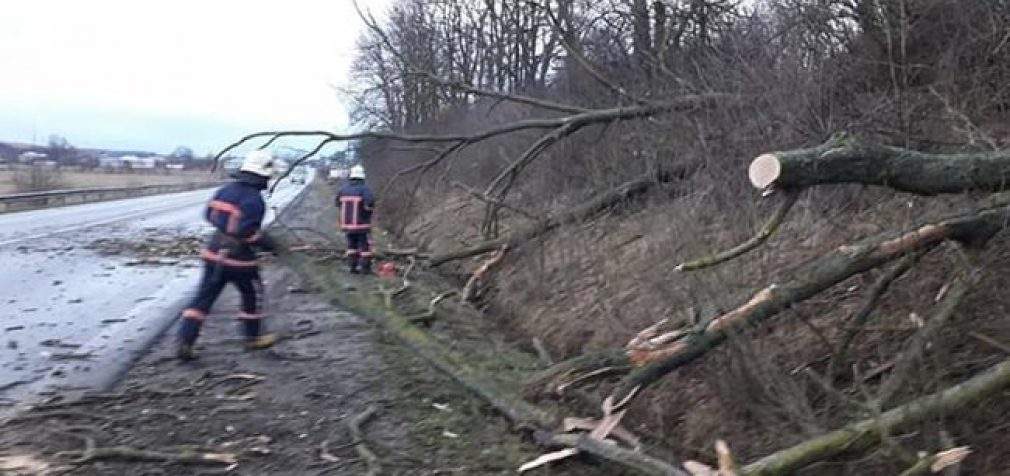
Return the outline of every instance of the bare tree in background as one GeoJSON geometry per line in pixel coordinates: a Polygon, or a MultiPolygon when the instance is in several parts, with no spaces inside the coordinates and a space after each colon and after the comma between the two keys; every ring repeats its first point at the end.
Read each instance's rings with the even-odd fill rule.
{"type": "Polygon", "coordinates": [[[58,164],[70,165],[76,162],[77,156],[77,151],[69,142],[65,137],[53,134],[49,136],[46,152],[48,159],[54,161],[58,164]]]}

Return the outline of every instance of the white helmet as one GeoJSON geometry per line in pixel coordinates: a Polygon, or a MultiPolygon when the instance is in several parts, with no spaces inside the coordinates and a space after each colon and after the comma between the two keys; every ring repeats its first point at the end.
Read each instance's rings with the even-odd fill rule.
{"type": "Polygon", "coordinates": [[[360,165],[355,165],[350,168],[349,177],[351,179],[360,179],[362,180],[366,178],[364,167],[360,165]]]}
{"type": "Polygon", "coordinates": [[[265,177],[271,177],[274,171],[273,164],[273,157],[270,152],[263,150],[253,150],[248,153],[242,163],[239,170],[244,172],[248,172],[265,177]]]}

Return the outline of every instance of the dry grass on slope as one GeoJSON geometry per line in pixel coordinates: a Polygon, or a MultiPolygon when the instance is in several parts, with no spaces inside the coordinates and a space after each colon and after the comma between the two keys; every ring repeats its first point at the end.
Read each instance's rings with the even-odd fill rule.
{"type": "MultiPolygon", "coordinates": [[[[749,237],[775,206],[775,198],[759,199],[755,193],[737,200],[736,207],[726,207],[727,193],[689,193],[672,199],[662,191],[585,223],[564,227],[510,255],[486,300],[490,315],[503,320],[523,342],[537,335],[557,357],[571,357],[591,350],[623,346],[635,333],[659,319],[691,320],[737,305],[753,290],[790,275],[792,269],[832,248],[887,229],[895,230],[967,208],[972,197],[923,198],[858,187],[806,191],[777,235],[757,251],[715,268],[686,273],[673,271],[681,261],[727,248],[749,237]]],[[[672,373],[635,404],[631,418],[638,432],[664,441],[681,457],[708,458],[714,438],[726,438],[742,460],[749,460],[814,436],[866,413],[818,386],[804,370],[808,367],[822,375],[839,340],[852,326],[847,320],[861,306],[864,294],[882,270],[854,277],[779,315],[766,327],[744,333],[706,359],[672,373]]],[[[1002,296],[1010,278],[1010,256],[1005,238],[990,244],[983,281],[960,307],[956,319],[929,348],[925,358],[895,399],[899,401],[946,387],[993,363],[1002,352],[977,336],[1010,344],[1010,325],[1001,322],[1010,301],[1002,296]]],[[[893,285],[855,341],[849,355],[859,376],[848,368],[840,370],[835,386],[859,400],[861,388],[873,393],[921,320],[928,319],[936,297],[959,259],[952,247],[940,247],[893,285]]],[[[934,437],[942,428],[960,444],[970,444],[989,456],[976,459],[973,468],[990,471],[1006,441],[991,415],[1006,408],[991,402],[974,414],[928,422],[918,431],[900,437],[903,444],[913,448],[935,448],[934,437]]],[[[461,196],[430,205],[407,229],[436,249],[451,248],[477,238],[482,209],[461,196]]],[[[861,461],[859,467],[889,472],[895,460],[882,457],[861,461]]],[[[465,275],[479,260],[451,265],[448,272],[465,275]]],[[[840,463],[827,466],[835,473],[857,467],[840,463]]]]}

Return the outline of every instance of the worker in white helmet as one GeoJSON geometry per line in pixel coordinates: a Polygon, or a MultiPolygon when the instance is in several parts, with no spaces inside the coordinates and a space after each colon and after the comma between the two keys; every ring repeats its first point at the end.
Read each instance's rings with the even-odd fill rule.
{"type": "Polygon", "coordinates": [[[362,165],[355,165],[350,170],[347,184],[340,189],[336,197],[336,204],[340,209],[340,225],[346,236],[347,242],[346,256],[348,260],[350,273],[371,274],[372,247],[369,235],[375,203],[374,195],[365,182],[365,171],[362,165]]]}
{"type": "Polygon", "coordinates": [[[265,203],[261,194],[274,172],[274,159],[268,151],[256,150],[247,154],[233,180],[219,189],[207,205],[204,218],[217,230],[201,253],[204,264],[204,272],[196,295],[182,313],[177,354],[180,359],[189,360],[195,358],[194,345],[201,327],[213,304],[227,284],[232,283],[240,292],[242,312],[238,316],[243,328],[248,349],[259,349],[271,346],[276,340],[274,334],[263,333],[260,301],[263,291],[255,249],[274,251],[273,241],[259,229],[265,213],[265,203]]]}

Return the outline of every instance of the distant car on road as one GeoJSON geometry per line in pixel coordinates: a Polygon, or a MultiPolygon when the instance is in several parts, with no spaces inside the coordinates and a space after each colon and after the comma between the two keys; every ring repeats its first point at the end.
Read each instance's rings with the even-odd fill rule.
{"type": "Polygon", "coordinates": [[[334,167],[330,169],[327,179],[330,183],[337,182],[341,180],[346,179],[350,171],[346,168],[334,167]]]}
{"type": "Polygon", "coordinates": [[[305,169],[301,168],[297,168],[291,173],[290,180],[293,184],[302,184],[306,183],[307,175],[305,169]]]}

